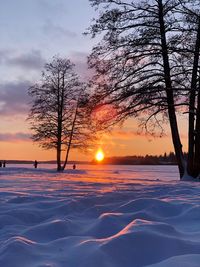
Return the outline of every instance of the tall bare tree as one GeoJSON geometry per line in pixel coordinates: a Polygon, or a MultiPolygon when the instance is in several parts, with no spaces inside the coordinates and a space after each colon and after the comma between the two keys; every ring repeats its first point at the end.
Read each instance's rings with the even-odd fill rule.
{"type": "Polygon", "coordinates": [[[88,98],[88,94],[86,91],[86,85],[80,82],[78,76],[73,70],[74,66],[68,59],[63,59],[55,56],[52,61],[45,66],[41,81],[29,88],[29,93],[33,99],[33,104],[29,114],[28,120],[30,121],[33,132],[32,139],[45,149],[55,149],[57,156],[57,170],[60,171],[65,169],[68,159],[70,149],[84,149],[91,144],[95,137],[95,132],[93,130],[87,106],[88,98]],[[62,152],[65,152],[66,154],[63,166],[62,165],[62,152]]]}
{"type": "Polygon", "coordinates": [[[163,131],[162,123],[167,120],[170,126],[172,139],[181,178],[187,176],[197,177],[200,173],[200,100],[198,83],[200,36],[199,20],[200,1],[168,0],[145,0],[141,1],[115,0],[90,0],[91,4],[101,10],[100,14],[88,30],[92,37],[99,35],[103,36],[102,41],[95,47],[89,58],[89,66],[97,71],[93,79],[93,85],[96,89],[94,98],[98,104],[111,105],[117,110],[116,117],[116,122],[131,117],[143,117],[143,125],[147,131],[155,130],[156,125],[163,131]],[[187,161],[184,159],[177,118],[177,113],[184,109],[189,114],[188,155],[187,161]]]}

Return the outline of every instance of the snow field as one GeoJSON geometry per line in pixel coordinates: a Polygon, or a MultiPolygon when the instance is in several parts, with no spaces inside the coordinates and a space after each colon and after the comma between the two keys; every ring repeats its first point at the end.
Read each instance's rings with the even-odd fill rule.
{"type": "Polygon", "coordinates": [[[0,266],[7,267],[139,267],[145,266],[152,267],[199,267],[200,257],[200,183],[180,182],[172,178],[177,176],[176,170],[169,166],[165,167],[160,166],[156,168],[147,167],[143,166],[138,172],[125,169],[110,167],[106,170],[85,169],[73,171],[69,170],[62,174],[58,174],[52,170],[33,170],[26,168],[8,168],[0,170],[0,266]]]}

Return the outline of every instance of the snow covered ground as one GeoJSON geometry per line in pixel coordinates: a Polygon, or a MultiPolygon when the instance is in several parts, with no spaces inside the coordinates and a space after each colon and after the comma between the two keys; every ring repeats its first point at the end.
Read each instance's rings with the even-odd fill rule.
{"type": "Polygon", "coordinates": [[[77,170],[68,170],[62,174],[58,174],[51,169],[40,168],[36,170],[25,167],[9,167],[0,169],[0,266],[5,267],[140,267],[144,266],[153,267],[200,267],[200,184],[196,182],[179,182],[177,168],[173,166],[90,166],[80,165],[77,170]]]}

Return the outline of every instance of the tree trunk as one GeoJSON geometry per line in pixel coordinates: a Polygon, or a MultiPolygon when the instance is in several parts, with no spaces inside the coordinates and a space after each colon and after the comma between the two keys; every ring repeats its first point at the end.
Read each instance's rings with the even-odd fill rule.
{"type": "Polygon", "coordinates": [[[57,171],[61,171],[62,167],[61,169],[61,145],[58,144],[57,147],[57,171]]]}
{"type": "Polygon", "coordinates": [[[74,117],[72,125],[72,129],[71,129],[69,141],[67,149],[65,161],[63,165],[62,170],[64,170],[67,164],[68,160],[68,158],[71,146],[72,139],[73,137],[74,129],[76,121],[78,109],[79,103],[79,99],[78,97],[76,108],[74,117]]]}
{"type": "Polygon", "coordinates": [[[66,156],[65,159],[64,163],[62,167],[62,171],[64,171],[66,167],[68,160],[68,159],[70,148],[71,145],[69,144],[67,148],[66,156]]]}
{"type": "Polygon", "coordinates": [[[180,178],[182,178],[185,172],[184,161],[184,159],[182,149],[182,145],[180,139],[176,115],[175,107],[174,102],[174,98],[172,85],[171,78],[169,61],[168,50],[166,39],[166,34],[164,20],[163,5],[162,0],[158,0],[159,12],[159,20],[160,26],[161,42],[162,52],[164,71],[165,84],[166,88],[166,92],[168,108],[168,113],[171,131],[172,139],[176,156],[180,175],[180,178]]]}
{"type": "Polygon", "coordinates": [[[61,171],[62,169],[61,163],[61,159],[62,143],[62,122],[60,118],[60,116],[58,113],[58,127],[57,131],[58,129],[57,144],[57,171],[61,171]]]}
{"type": "Polygon", "coordinates": [[[194,56],[193,68],[192,75],[191,90],[190,99],[191,101],[191,94],[192,96],[192,100],[193,102],[190,101],[189,112],[189,134],[188,161],[188,172],[191,176],[195,177],[199,175],[200,171],[200,113],[199,115],[200,109],[200,94],[198,89],[197,108],[197,110],[195,110],[195,96],[197,89],[197,83],[198,69],[199,63],[200,41],[200,18],[199,18],[197,35],[196,40],[194,56]],[[196,115],[196,126],[194,126],[195,120],[195,113],[196,115]]]}
{"type": "Polygon", "coordinates": [[[200,89],[199,87],[198,94],[197,107],[196,124],[195,135],[196,133],[195,143],[195,147],[194,164],[193,169],[194,177],[196,177],[200,175],[200,89]]]}
{"type": "Polygon", "coordinates": [[[58,86],[57,103],[58,107],[57,108],[57,171],[61,171],[62,170],[61,161],[62,137],[62,99],[60,89],[61,91],[60,84],[60,80],[59,71],[58,73],[58,80],[57,78],[58,86]]]}
{"type": "Polygon", "coordinates": [[[199,150],[200,138],[199,133],[200,135],[200,117],[199,113],[200,103],[200,96],[198,96],[198,105],[197,114],[196,131],[194,130],[195,126],[195,112],[196,114],[195,105],[196,95],[197,85],[198,65],[199,61],[200,43],[200,19],[199,21],[197,35],[196,40],[194,58],[192,76],[191,87],[189,103],[189,118],[188,139],[188,164],[187,168],[188,174],[195,177],[199,171],[198,168],[198,161],[200,164],[200,155],[199,150]],[[195,131],[197,135],[196,138],[196,142],[195,139],[195,131]]]}

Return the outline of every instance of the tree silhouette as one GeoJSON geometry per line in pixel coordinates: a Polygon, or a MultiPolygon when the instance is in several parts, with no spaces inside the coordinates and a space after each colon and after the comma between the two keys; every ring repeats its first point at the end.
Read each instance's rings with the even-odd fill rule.
{"type": "Polygon", "coordinates": [[[94,47],[89,59],[89,67],[96,69],[92,82],[95,92],[93,99],[94,105],[112,105],[116,110],[115,122],[122,121],[130,117],[139,117],[142,121],[141,125],[147,131],[154,133],[158,127],[162,136],[164,130],[163,123],[169,122],[175,152],[181,178],[187,176],[198,177],[200,173],[200,98],[198,81],[199,72],[200,24],[200,1],[168,0],[136,1],[120,0],[90,0],[91,4],[101,10],[99,17],[95,20],[88,30],[93,38],[99,35],[103,36],[101,42],[94,47]],[[183,112],[187,114],[189,123],[188,130],[188,155],[187,162],[184,158],[177,119],[177,112],[183,112]]]}
{"type": "Polygon", "coordinates": [[[74,66],[68,59],[63,59],[55,56],[52,61],[45,66],[41,81],[29,88],[29,93],[33,99],[33,104],[28,117],[33,131],[32,139],[45,149],[55,149],[57,154],[57,170],[60,171],[65,169],[68,159],[69,153],[71,148],[86,149],[95,139],[95,134],[89,114],[87,106],[89,96],[86,89],[86,85],[80,82],[78,76],[73,70],[74,66]],[[65,160],[63,166],[61,162],[62,154],[64,150],[66,153],[65,160]]]}

